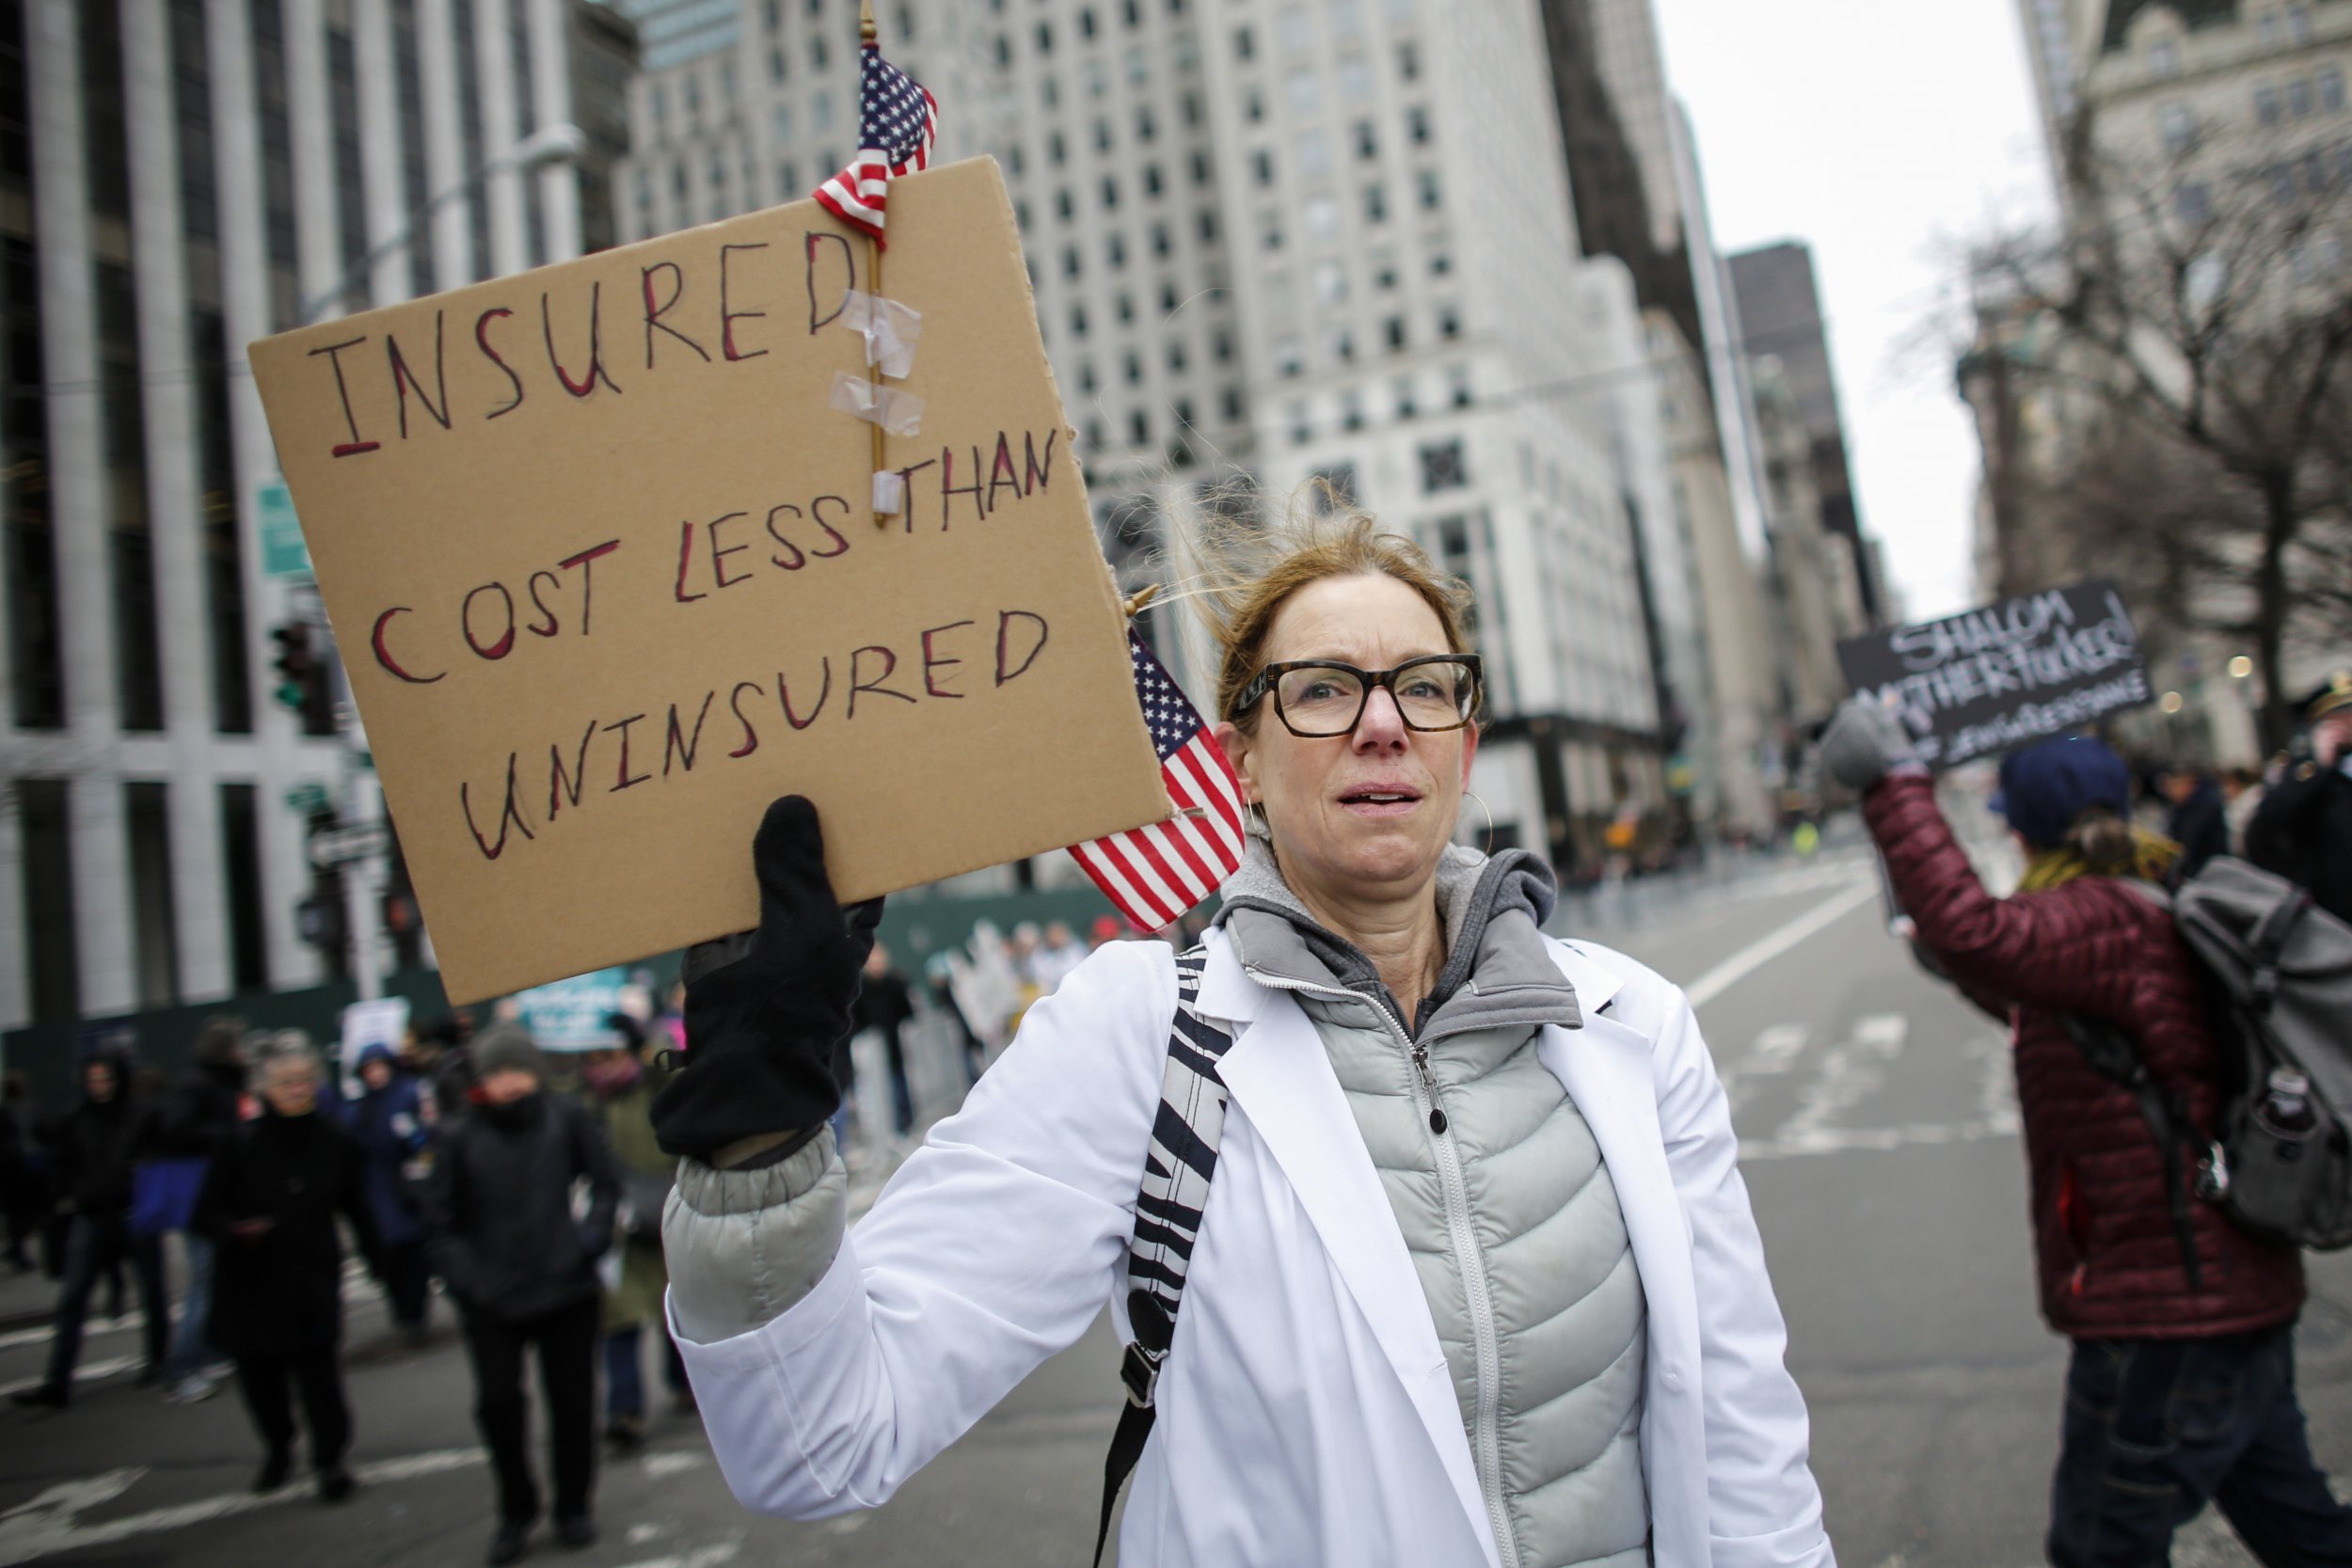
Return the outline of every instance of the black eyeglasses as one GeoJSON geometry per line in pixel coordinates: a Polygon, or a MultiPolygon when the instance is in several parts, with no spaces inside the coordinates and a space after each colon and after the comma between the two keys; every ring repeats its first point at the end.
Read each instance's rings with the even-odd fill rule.
{"type": "Polygon", "coordinates": [[[1451,731],[1466,726],[1476,712],[1482,666],[1477,655],[1439,655],[1416,657],[1390,670],[1370,672],[1334,661],[1286,661],[1266,665],[1242,691],[1235,705],[1235,717],[1247,712],[1271,691],[1278,717],[1293,735],[1305,738],[1333,737],[1351,734],[1360,721],[1374,689],[1388,689],[1406,727],[1422,732],[1451,731]]]}

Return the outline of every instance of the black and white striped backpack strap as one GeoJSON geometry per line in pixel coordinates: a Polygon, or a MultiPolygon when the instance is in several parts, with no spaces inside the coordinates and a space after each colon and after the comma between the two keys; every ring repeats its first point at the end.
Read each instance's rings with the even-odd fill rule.
{"type": "Polygon", "coordinates": [[[1099,1565],[1119,1493],[1139,1459],[1154,1421],[1156,1384],[1168,1350],[1218,1153],[1228,1100],[1218,1067],[1233,1037],[1199,1015],[1195,1006],[1207,957],[1205,946],[1197,946],[1177,958],[1178,997],[1164,1064],[1161,1098],[1137,1196],[1136,1219],[1128,1260],[1128,1315],[1135,1338],[1125,1346],[1120,1373],[1128,1396],[1107,1455],[1095,1562],[1099,1565]]]}

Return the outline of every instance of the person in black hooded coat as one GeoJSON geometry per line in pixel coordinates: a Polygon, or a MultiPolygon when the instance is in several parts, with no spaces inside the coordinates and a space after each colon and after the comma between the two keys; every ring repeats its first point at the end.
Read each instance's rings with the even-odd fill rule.
{"type": "Polygon", "coordinates": [[[215,1161],[198,1203],[194,1225],[217,1246],[208,1337],[237,1364],[240,1387],[266,1453],[253,1490],[269,1493],[284,1483],[292,1472],[294,1428],[292,1389],[298,1386],[320,1495],[339,1501],[353,1489],[342,1461],[352,1431],[338,1362],[342,1325],[342,1247],[335,1224],[339,1215],[349,1223],[363,1255],[373,1264],[380,1251],[364,1188],[361,1156],[351,1137],[316,1109],[322,1067],[317,1053],[307,1046],[280,1047],[261,1065],[264,1115],[240,1132],[215,1161]]]}

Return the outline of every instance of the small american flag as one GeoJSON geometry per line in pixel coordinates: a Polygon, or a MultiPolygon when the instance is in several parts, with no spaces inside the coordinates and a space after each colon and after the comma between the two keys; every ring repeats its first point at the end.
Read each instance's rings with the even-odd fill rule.
{"type": "Polygon", "coordinates": [[[1128,638],[1136,691],[1160,762],[1164,784],[1180,812],[1175,817],[1070,847],[1070,853],[1117,908],[1139,929],[1154,931],[1164,928],[1210,896],[1241,863],[1244,850],[1243,802],[1237,780],[1208,727],[1132,626],[1128,638]]]}
{"type": "Polygon", "coordinates": [[[868,42],[862,49],[860,150],[847,167],[819,185],[813,198],[835,216],[886,246],[884,228],[888,182],[892,178],[927,167],[937,129],[938,109],[931,93],[882,57],[878,44],[868,42]]]}

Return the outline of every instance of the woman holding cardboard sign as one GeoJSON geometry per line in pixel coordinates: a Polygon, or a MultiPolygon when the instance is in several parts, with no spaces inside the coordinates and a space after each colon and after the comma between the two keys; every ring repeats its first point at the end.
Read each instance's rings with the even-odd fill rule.
{"type": "Polygon", "coordinates": [[[1518,850],[1489,859],[1451,845],[1476,741],[1480,668],[1464,637],[1468,595],[1410,545],[1354,517],[1291,542],[1270,569],[1219,595],[1219,736],[1251,803],[1251,849],[1205,942],[1179,959],[1158,942],[1107,944],[1030,1011],[1010,1049],[848,1235],[824,1054],[847,1018],[870,921],[844,920],[826,885],[814,811],[796,799],[773,806],[755,846],[764,914],[743,958],[690,977],[688,1027],[695,1059],[655,1114],[665,1146],[687,1155],[667,1219],[672,1317],[723,1469],[749,1506],[810,1518],[877,1505],[1110,1303],[1131,1345],[1110,1483],[1134,1466],[1120,1556],[1127,1564],[1795,1565],[1830,1563],[1807,1437],[1720,1085],[1681,992],[1621,955],[1540,934],[1555,896],[1549,870],[1518,850]]]}

